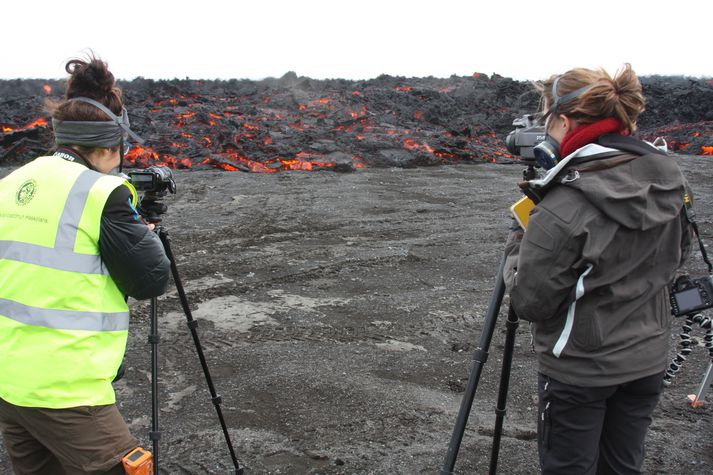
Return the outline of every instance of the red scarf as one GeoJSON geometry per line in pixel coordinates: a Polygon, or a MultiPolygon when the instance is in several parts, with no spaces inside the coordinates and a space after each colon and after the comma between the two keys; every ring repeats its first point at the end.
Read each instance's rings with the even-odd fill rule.
{"type": "Polygon", "coordinates": [[[596,142],[599,137],[604,134],[616,132],[622,135],[629,135],[628,130],[624,129],[620,121],[612,116],[593,123],[581,125],[569,131],[563,139],[560,146],[560,155],[564,158],[576,150],[585,145],[596,142]]]}

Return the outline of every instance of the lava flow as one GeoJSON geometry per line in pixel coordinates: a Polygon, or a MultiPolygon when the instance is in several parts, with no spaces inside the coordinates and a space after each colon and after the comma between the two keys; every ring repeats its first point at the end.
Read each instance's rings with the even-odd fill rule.
{"type": "MultiPolygon", "coordinates": [[[[156,81],[139,78],[121,84],[133,129],[146,140],[143,145],[134,144],[125,157],[127,167],[163,165],[175,168],[275,173],[281,171],[351,171],[367,166],[415,167],[467,162],[509,163],[516,159],[504,148],[503,139],[512,129],[513,119],[536,110],[539,102],[529,83],[477,73],[467,77],[433,78],[406,78],[383,76],[369,81],[315,80],[288,73],[280,79],[212,81],[186,80],[156,81]]],[[[659,76],[641,79],[648,105],[638,124],[643,139],[665,138],[673,152],[694,155],[713,155],[713,85],[708,81],[659,76]]],[[[43,98],[62,95],[63,85],[60,81],[0,81],[0,163],[24,162],[46,152],[52,145],[52,131],[41,111],[43,98]]]]}

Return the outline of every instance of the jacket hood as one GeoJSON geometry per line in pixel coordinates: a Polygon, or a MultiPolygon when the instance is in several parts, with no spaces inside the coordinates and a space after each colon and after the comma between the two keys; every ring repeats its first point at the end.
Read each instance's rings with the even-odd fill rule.
{"type": "Polygon", "coordinates": [[[582,192],[586,199],[612,220],[629,229],[646,230],[668,222],[680,214],[686,189],[686,182],[675,160],[670,156],[659,153],[650,153],[643,155],[637,155],[595,144],[589,144],[572,153],[558,164],[559,171],[551,170],[541,181],[540,186],[552,181],[574,188],[582,192]]]}

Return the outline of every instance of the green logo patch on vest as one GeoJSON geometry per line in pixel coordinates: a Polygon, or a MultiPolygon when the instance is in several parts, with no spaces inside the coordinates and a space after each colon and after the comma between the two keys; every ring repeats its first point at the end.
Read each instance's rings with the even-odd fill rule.
{"type": "Polygon", "coordinates": [[[37,184],[35,180],[31,179],[26,181],[21,185],[16,194],[16,203],[21,206],[23,206],[27,204],[31,201],[35,194],[37,189],[37,184]]]}

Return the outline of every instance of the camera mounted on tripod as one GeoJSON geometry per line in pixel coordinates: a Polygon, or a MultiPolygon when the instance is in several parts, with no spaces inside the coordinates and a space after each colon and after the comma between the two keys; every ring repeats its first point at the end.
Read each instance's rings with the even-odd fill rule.
{"type": "Polygon", "coordinates": [[[152,166],[145,169],[129,173],[129,180],[137,191],[156,194],[163,196],[168,192],[176,194],[176,184],[173,178],[171,169],[166,166],[152,166]]]}
{"type": "Polygon", "coordinates": [[[706,309],[713,307],[713,276],[691,279],[688,275],[684,275],[677,278],[672,285],[670,295],[670,301],[673,315],[677,317],[691,315],[706,309]]]}
{"type": "Polygon", "coordinates": [[[526,114],[515,119],[512,125],[516,128],[508,134],[505,139],[505,144],[508,151],[513,154],[520,156],[525,163],[535,165],[535,159],[534,148],[539,144],[545,140],[545,127],[540,122],[539,114],[526,114]]]}
{"type": "MultiPolygon", "coordinates": [[[[177,294],[186,318],[206,380],[213,404],[217,413],[235,470],[235,475],[243,475],[244,471],[240,468],[221,407],[222,398],[217,394],[210,374],[197,331],[198,321],[193,319],[186,293],[179,275],[167,230],[162,226],[157,225],[161,222],[161,215],[167,211],[167,206],[160,200],[169,193],[176,194],[176,186],[171,169],[165,166],[154,166],[129,173],[128,179],[137,190],[143,192],[138,204],[137,210],[147,222],[156,224],[153,230],[160,240],[171,265],[171,271],[177,294]]],[[[154,473],[161,473],[158,467],[159,442],[161,435],[158,424],[159,409],[158,404],[158,347],[160,340],[158,332],[158,299],[154,296],[151,300],[150,332],[148,340],[151,345],[151,372],[152,426],[148,436],[153,441],[152,468],[154,473]]],[[[137,454],[137,462],[144,454],[137,454]]]]}
{"type": "Polygon", "coordinates": [[[540,114],[526,114],[513,120],[513,126],[516,128],[508,134],[505,139],[505,144],[508,151],[513,154],[519,156],[521,160],[527,167],[523,174],[523,178],[527,181],[533,179],[537,176],[535,169],[539,167],[534,150],[536,146],[545,141],[546,135],[545,126],[540,123],[540,114]]]}
{"type": "Polygon", "coordinates": [[[139,201],[137,209],[148,223],[161,223],[161,216],[169,208],[161,201],[168,193],[175,194],[177,189],[175,181],[170,168],[166,166],[152,166],[145,169],[129,173],[129,180],[138,192],[143,193],[139,201]]]}

